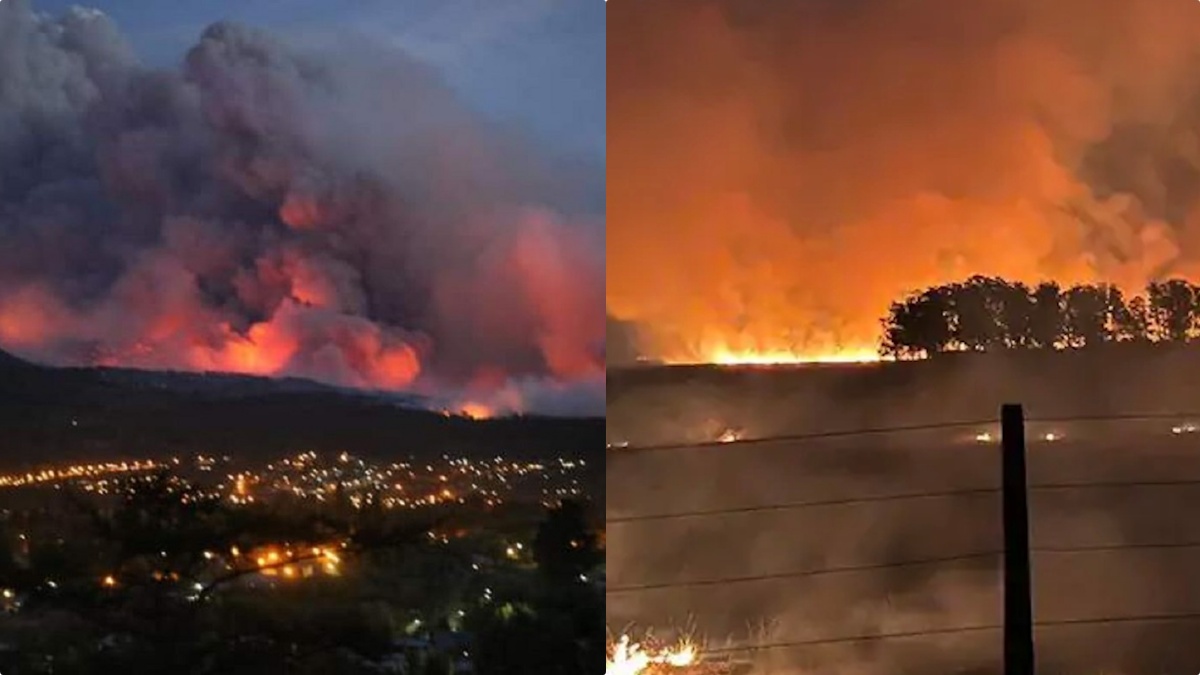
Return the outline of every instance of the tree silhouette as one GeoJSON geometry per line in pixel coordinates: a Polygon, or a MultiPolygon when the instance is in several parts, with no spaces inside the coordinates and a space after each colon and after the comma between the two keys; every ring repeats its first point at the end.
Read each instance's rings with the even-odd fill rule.
{"type": "Polygon", "coordinates": [[[1093,349],[1112,344],[1179,343],[1190,342],[1200,335],[1200,288],[1179,278],[1151,283],[1144,294],[1128,297],[1118,288],[1108,284],[1076,285],[1066,289],[1049,280],[1032,287],[994,277],[975,276],[962,281],[928,288],[891,304],[884,320],[880,354],[899,359],[928,358],[949,351],[991,351],[1015,349],[1093,349]]]}
{"type": "Polygon", "coordinates": [[[952,340],[949,314],[950,310],[949,294],[941,287],[928,290],[903,302],[893,303],[888,317],[883,320],[884,330],[883,354],[895,358],[916,358],[927,357],[945,351],[952,340]]]}
{"type": "Polygon", "coordinates": [[[1107,287],[1106,310],[1110,318],[1114,339],[1119,342],[1146,342],[1149,338],[1149,317],[1145,299],[1137,295],[1126,303],[1123,293],[1117,287],[1107,287]]]}
{"type": "Polygon", "coordinates": [[[1198,289],[1186,281],[1175,279],[1162,282],[1151,283],[1147,290],[1147,302],[1154,336],[1159,342],[1186,342],[1194,337],[1197,320],[1197,309],[1198,289]]]}
{"type": "Polygon", "coordinates": [[[961,283],[952,284],[949,288],[950,303],[952,310],[952,332],[954,341],[966,349],[972,351],[984,351],[1004,346],[1005,342],[1003,331],[1004,327],[1001,321],[1001,306],[1002,300],[999,293],[1000,281],[988,277],[976,276],[961,283]]]}
{"type": "Polygon", "coordinates": [[[579,501],[565,500],[556,508],[550,510],[538,530],[533,543],[534,558],[540,570],[553,581],[572,583],[602,561],[603,557],[597,547],[596,537],[589,527],[584,507],[579,501]]]}
{"type": "Polygon", "coordinates": [[[1096,346],[1111,340],[1112,335],[1108,327],[1108,296],[1105,290],[1097,286],[1074,286],[1065,291],[1065,304],[1064,338],[1067,345],[1079,348],[1096,346]]]}
{"type": "Polygon", "coordinates": [[[1001,325],[1001,331],[1006,348],[1027,348],[1035,345],[1034,318],[1035,299],[1028,287],[1021,283],[1007,283],[999,279],[991,281],[992,291],[999,303],[999,314],[998,319],[1001,325]]]}
{"type": "Polygon", "coordinates": [[[1065,315],[1065,303],[1060,285],[1053,282],[1042,282],[1032,292],[1030,327],[1032,345],[1038,348],[1047,349],[1054,349],[1063,337],[1066,320],[1065,315]]]}
{"type": "Polygon", "coordinates": [[[547,583],[514,585],[495,589],[492,599],[480,606],[467,620],[474,637],[473,657],[479,675],[524,675],[531,673],[550,675],[576,675],[593,672],[605,653],[604,596],[596,587],[580,578],[604,560],[587,522],[584,506],[576,501],[564,501],[560,506],[549,511],[536,535],[533,548],[540,575],[547,583]]]}

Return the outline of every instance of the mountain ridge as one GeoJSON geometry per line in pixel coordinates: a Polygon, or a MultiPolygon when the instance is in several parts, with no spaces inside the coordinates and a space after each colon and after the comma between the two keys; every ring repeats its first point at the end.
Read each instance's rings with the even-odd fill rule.
{"type": "Polygon", "coordinates": [[[235,454],[248,457],[272,457],[291,452],[346,450],[366,456],[441,454],[526,457],[582,457],[602,453],[603,419],[524,416],[475,420],[431,409],[431,400],[419,397],[346,389],[298,378],[275,379],[228,373],[188,373],[101,367],[57,367],[38,364],[0,350],[0,432],[5,444],[0,450],[0,465],[27,465],[63,459],[103,459],[197,452],[235,454]]]}

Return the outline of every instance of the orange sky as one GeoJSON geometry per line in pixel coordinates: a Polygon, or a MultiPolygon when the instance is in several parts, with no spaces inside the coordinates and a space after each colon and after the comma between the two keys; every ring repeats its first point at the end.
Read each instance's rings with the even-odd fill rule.
{"type": "Polygon", "coordinates": [[[607,306],[612,317],[639,323],[643,351],[672,360],[710,360],[718,348],[822,354],[841,349],[873,349],[887,304],[910,290],[979,273],[1029,280],[1107,280],[1134,287],[1160,274],[1188,274],[1200,239],[1200,4],[1173,0],[1070,0],[1048,3],[1031,0],[810,0],[743,2],[708,0],[625,1],[608,7],[608,191],[607,306]]]}

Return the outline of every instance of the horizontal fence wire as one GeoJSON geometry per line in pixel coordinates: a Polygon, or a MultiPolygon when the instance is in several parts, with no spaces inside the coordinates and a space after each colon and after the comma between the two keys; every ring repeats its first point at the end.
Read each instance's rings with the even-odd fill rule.
{"type": "MultiPolygon", "coordinates": [[[[615,517],[606,519],[606,525],[687,519],[697,519],[821,508],[865,505],[891,502],[930,499],[957,498],[1000,494],[1000,487],[981,487],[955,490],[910,492],[852,498],[827,499],[734,507],[615,517]]],[[[1043,492],[1077,490],[1108,490],[1200,486],[1200,478],[1130,481],[1102,481],[1087,483],[1046,483],[1029,485],[1030,492],[1043,492]]]]}
{"type": "MultiPolygon", "coordinates": [[[[852,565],[764,574],[619,586],[606,589],[606,595],[624,595],[663,590],[700,588],[809,578],[845,574],[876,572],[899,568],[943,565],[952,563],[996,559],[1003,555],[1002,550],[995,550],[881,563],[852,565]]],[[[1108,544],[1067,547],[1033,547],[1031,553],[1052,555],[1155,550],[1200,550],[1200,542],[1168,542],[1164,543],[1108,544]]]]}
{"type": "MultiPolygon", "coordinates": [[[[857,437],[887,435],[991,426],[1000,424],[996,417],[970,421],[958,421],[901,426],[880,427],[778,435],[710,441],[639,445],[625,445],[618,447],[610,447],[609,451],[628,454],[634,454],[727,448],[734,446],[756,445],[787,442],[804,442],[857,437]]],[[[1104,415],[1033,418],[1025,418],[1025,424],[1061,424],[1084,423],[1184,421],[1200,419],[1200,413],[1190,412],[1104,415]]]]}
{"type": "MultiPolygon", "coordinates": [[[[915,631],[906,631],[804,640],[793,640],[718,648],[705,649],[704,654],[709,657],[814,647],[867,643],[881,641],[893,641],[1002,631],[1002,624],[982,624],[915,631]]],[[[1034,628],[1049,629],[1109,625],[1183,622],[1200,621],[1200,613],[1186,613],[1135,615],[1039,621],[1034,622],[1034,628]]]]}

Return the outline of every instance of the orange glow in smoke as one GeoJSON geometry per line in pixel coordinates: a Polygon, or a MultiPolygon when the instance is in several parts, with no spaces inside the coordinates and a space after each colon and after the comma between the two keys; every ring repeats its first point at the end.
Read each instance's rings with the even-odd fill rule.
{"type": "MultiPolygon", "coordinates": [[[[362,274],[351,265],[296,244],[267,251],[231,280],[239,309],[212,307],[198,293],[200,274],[173,255],[147,256],[119,281],[110,299],[82,309],[67,306],[48,289],[35,285],[0,290],[0,348],[35,354],[43,347],[52,353],[60,340],[82,345],[81,354],[89,365],[236,373],[268,377],[289,374],[354,387],[393,391],[411,390],[423,374],[425,354],[437,347],[425,332],[370,319],[362,274]]],[[[605,268],[594,241],[551,214],[537,211],[522,216],[512,241],[503,241],[480,268],[467,275],[456,269],[436,289],[443,315],[461,317],[460,334],[488,336],[503,348],[485,349],[462,393],[464,403],[449,405],[450,413],[481,420],[524,411],[523,388],[512,381],[523,374],[572,381],[601,376],[604,327],[599,313],[605,268]]],[[[297,230],[316,228],[335,215],[319,199],[304,193],[292,193],[279,208],[280,218],[297,230]]],[[[206,249],[203,237],[175,233],[180,251],[197,255],[187,263],[204,270],[232,265],[220,245],[206,249]]]]}
{"type": "Polygon", "coordinates": [[[40,319],[37,315],[24,314],[19,309],[5,308],[0,314],[0,339],[6,344],[18,345],[35,344],[39,342],[44,332],[40,319]]]}
{"type": "Polygon", "coordinates": [[[298,349],[298,343],[294,336],[289,335],[283,328],[272,323],[260,323],[253,325],[245,336],[236,335],[230,331],[226,342],[217,350],[202,352],[200,359],[210,364],[209,369],[259,375],[272,375],[281,372],[298,349]]]}
{"type": "Polygon", "coordinates": [[[490,419],[495,416],[493,410],[487,406],[479,403],[466,403],[460,407],[460,414],[471,419],[476,420],[490,419]]]}
{"type": "Polygon", "coordinates": [[[291,353],[287,346],[279,343],[274,344],[264,339],[268,330],[261,324],[252,328],[246,339],[232,341],[226,345],[224,353],[228,369],[238,372],[266,375],[277,373],[284,367],[291,353]]]}
{"type": "Polygon", "coordinates": [[[914,291],[980,274],[1033,283],[1051,278],[1064,285],[1102,281],[1137,289],[1167,269],[1183,278],[1200,278],[1193,251],[1200,240],[1200,201],[1177,198],[1164,170],[1192,152],[1175,131],[1186,100],[1175,88],[1192,72],[1200,26],[1186,15],[1196,3],[1088,2],[1086,27],[1076,16],[1085,3],[959,2],[932,0],[914,5],[896,2],[849,3],[767,3],[752,12],[723,11],[716,3],[618,3],[608,13],[609,28],[623,35],[622,48],[608,54],[607,309],[614,318],[636,325],[639,354],[664,362],[765,363],[873,361],[888,305],[914,291]],[[998,38],[996,18],[1025,16],[1022,28],[998,38]],[[971,38],[912,40],[912,35],[964,35],[971,38]],[[1139,130],[1136,137],[1118,132],[1127,125],[1139,130]],[[1101,58],[1090,45],[1110,45],[1101,58]]]}
{"type": "Polygon", "coordinates": [[[298,266],[290,280],[291,284],[291,294],[294,299],[303,304],[318,307],[329,307],[336,305],[336,292],[325,279],[316,275],[309,269],[303,266],[298,266]]]}
{"type": "Polygon", "coordinates": [[[322,222],[323,216],[322,206],[313,196],[297,193],[291,193],[286,198],[279,210],[280,219],[289,226],[296,229],[314,229],[322,222]]]}
{"type": "Polygon", "coordinates": [[[165,340],[186,330],[190,318],[185,312],[168,310],[154,320],[148,328],[145,340],[152,343],[165,340]]]}
{"type": "Polygon", "coordinates": [[[604,338],[605,325],[599,313],[583,308],[598,307],[601,301],[602,286],[590,282],[604,276],[603,263],[580,252],[588,250],[588,244],[580,235],[542,214],[531,214],[523,223],[513,249],[511,262],[520,285],[538,316],[540,329],[536,339],[547,366],[555,375],[563,379],[581,379],[604,374],[604,366],[592,346],[604,338]]]}
{"type": "Polygon", "coordinates": [[[29,288],[4,298],[0,298],[0,343],[17,347],[24,347],[38,345],[50,337],[58,330],[54,309],[57,305],[52,296],[35,288],[29,288]]]}
{"type": "Polygon", "coordinates": [[[420,361],[415,350],[406,344],[384,350],[376,363],[375,373],[378,385],[388,389],[401,389],[410,386],[421,371],[420,361]]]}

